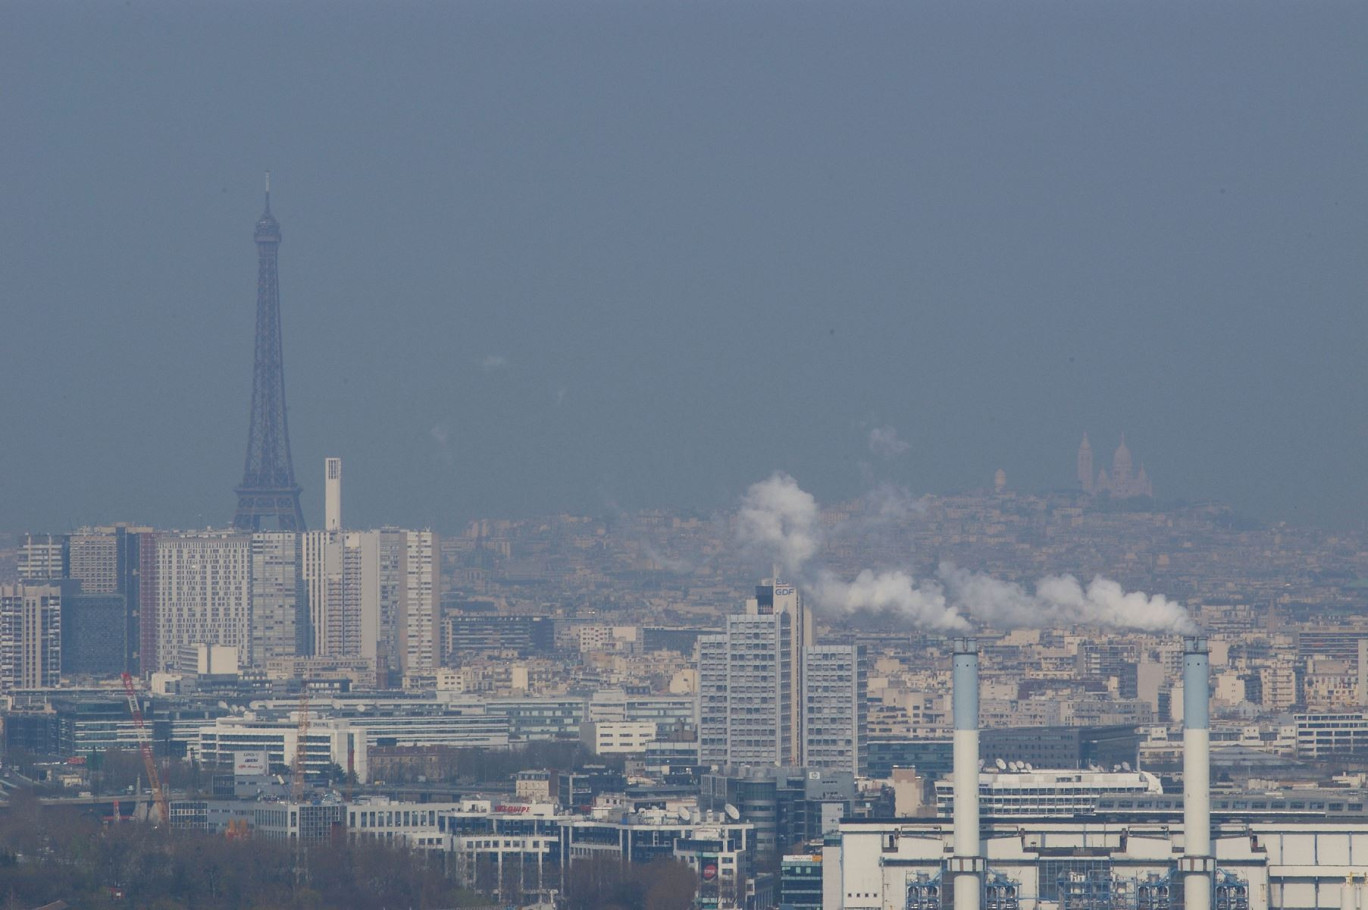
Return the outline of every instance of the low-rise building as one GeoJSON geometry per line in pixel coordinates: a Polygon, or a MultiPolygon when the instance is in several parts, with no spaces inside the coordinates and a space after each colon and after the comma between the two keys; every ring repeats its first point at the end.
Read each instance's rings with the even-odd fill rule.
{"type": "Polygon", "coordinates": [[[600,721],[583,723],[580,728],[581,742],[596,755],[613,754],[636,754],[644,752],[647,745],[655,741],[657,734],[657,726],[654,722],[640,721],[600,721]]]}

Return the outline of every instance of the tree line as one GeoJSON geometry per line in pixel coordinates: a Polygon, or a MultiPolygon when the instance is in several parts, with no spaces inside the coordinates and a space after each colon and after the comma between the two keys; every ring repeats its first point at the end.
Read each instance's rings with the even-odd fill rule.
{"type": "MultiPolygon", "coordinates": [[[[459,881],[441,855],[393,847],[370,839],[350,841],[342,830],[328,842],[311,844],[301,853],[292,842],[157,827],[137,822],[112,823],[89,809],[41,804],[35,791],[14,791],[0,813],[0,910],[19,910],[61,900],[72,906],[95,910],[134,907],[158,910],[253,908],[288,910],[408,908],[438,910],[495,906],[494,892],[506,901],[531,899],[510,882],[459,881]]],[[[692,905],[696,889],[696,874],[685,864],[668,858],[645,865],[628,864],[615,857],[598,857],[571,864],[558,905],[567,910],[685,910],[692,905]]]]}

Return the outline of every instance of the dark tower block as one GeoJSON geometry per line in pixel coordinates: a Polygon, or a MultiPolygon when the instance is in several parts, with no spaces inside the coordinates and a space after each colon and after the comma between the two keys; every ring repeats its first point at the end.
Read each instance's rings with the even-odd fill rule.
{"type": "Polygon", "coordinates": [[[305,531],[305,524],[300,504],[300,488],[295,482],[288,438],[277,270],[278,249],[281,239],[279,225],[269,210],[269,175],[267,175],[265,212],[254,229],[259,258],[254,370],[250,425],[243,481],[236,489],[238,503],[232,526],[242,530],[262,530],[264,521],[280,530],[305,531]]]}

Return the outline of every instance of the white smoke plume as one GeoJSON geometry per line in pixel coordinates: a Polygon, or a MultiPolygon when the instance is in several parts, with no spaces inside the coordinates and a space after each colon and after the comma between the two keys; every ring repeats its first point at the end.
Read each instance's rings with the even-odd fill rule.
{"type": "Polygon", "coordinates": [[[925,505],[905,487],[886,482],[875,485],[862,499],[865,510],[865,522],[877,524],[904,522],[925,512],[925,505]]]}
{"type": "Polygon", "coordinates": [[[782,472],[777,472],[766,480],[755,483],[747,490],[737,517],[737,537],[748,552],[778,565],[788,578],[803,578],[805,565],[816,555],[821,543],[820,514],[815,498],[800,488],[794,478],[782,472]]]}
{"type": "Polygon", "coordinates": [[[799,585],[818,608],[842,613],[867,612],[892,613],[916,625],[936,629],[967,629],[966,621],[947,606],[942,589],[934,582],[919,584],[908,572],[887,572],[861,571],[854,581],[846,581],[827,568],[812,565],[823,541],[820,511],[813,496],[800,488],[794,478],[779,471],[769,478],[752,485],[746,493],[736,519],[736,534],[744,550],[754,557],[779,567],[785,578],[799,585]]]}
{"type": "Polygon", "coordinates": [[[863,570],[850,582],[815,561],[823,543],[821,516],[816,500],[789,475],[779,472],[747,489],[737,516],[736,535],[745,552],[778,566],[787,578],[798,585],[817,608],[840,613],[868,612],[891,613],[918,627],[939,630],[961,630],[969,627],[968,617],[996,628],[1058,628],[1080,625],[1163,633],[1192,633],[1197,627],[1182,606],[1159,595],[1124,591],[1119,583],[1098,575],[1086,587],[1071,575],[1047,576],[1039,581],[1033,594],[1021,586],[942,562],[934,579],[917,580],[910,572],[863,570]]]}
{"type": "Polygon", "coordinates": [[[1125,592],[1118,582],[1099,576],[1094,577],[1085,590],[1076,578],[1067,575],[1046,577],[1037,584],[1037,599],[1058,609],[1062,615],[1076,615],[1082,617],[1076,621],[1144,631],[1190,634],[1197,632],[1199,628],[1182,606],[1158,594],[1151,596],[1139,591],[1125,592]]]}
{"type": "Polygon", "coordinates": [[[869,450],[874,454],[887,459],[896,458],[907,452],[910,448],[910,443],[900,438],[896,429],[889,424],[871,429],[868,439],[869,450]]]}
{"type": "Polygon", "coordinates": [[[449,465],[453,465],[455,461],[454,454],[450,442],[450,431],[445,423],[439,423],[430,430],[430,434],[438,446],[438,455],[443,462],[449,465]]]}
{"type": "Polygon", "coordinates": [[[1149,596],[1142,592],[1125,592],[1117,582],[1098,575],[1085,587],[1072,575],[1048,576],[1037,582],[1035,593],[1030,595],[1020,586],[966,570],[949,563],[941,563],[937,576],[945,587],[950,602],[983,623],[999,628],[1060,628],[1076,625],[1085,625],[1153,632],[1187,634],[1196,631],[1196,626],[1182,606],[1159,595],[1149,596]]]}
{"type": "Polygon", "coordinates": [[[853,581],[848,582],[826,569],[820,569],[811,583],[804,586],[810,598],[822,609],[847,613],[864,612],[892,614],[918,627],[939,630],[966,630],[970,624],[947,604],[944,590],[934,582],[919,582],[906,572],[862,570],[853,581]]]}

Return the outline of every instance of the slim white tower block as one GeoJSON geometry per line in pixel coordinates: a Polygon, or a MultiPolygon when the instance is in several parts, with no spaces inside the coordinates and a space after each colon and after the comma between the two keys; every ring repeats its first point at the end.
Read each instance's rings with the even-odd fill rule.
{"type": "Polygon", "coordinates": [[[325,461],[325,531],[336,532],[341,530],[341,497],[342,459],[338,457],[327,457],[325,461]]]}

